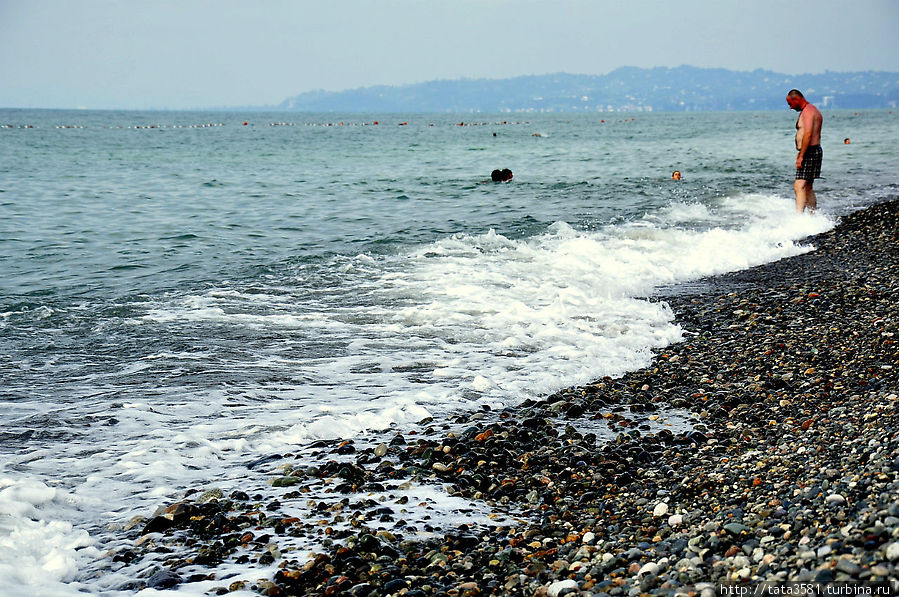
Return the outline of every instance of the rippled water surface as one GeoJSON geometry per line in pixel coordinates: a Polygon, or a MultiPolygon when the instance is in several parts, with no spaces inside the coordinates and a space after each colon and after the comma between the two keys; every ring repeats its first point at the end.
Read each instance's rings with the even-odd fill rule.
{"type": "Polygon", "coordinates": [[[190,486],[237,484],[252,459],[280,450],[300,451],[314,439],[358,436],[448,413],[498,406],[645,365],[655,351],[683,337],[666,304],[648,298],[654,288],[747,267],[811,249],[801,239],[832,227],[840,213],[896,194],[897,125],[889,111],[824,113],[824,178],[816,183],[821,209],[814,217],[792,213],[793,112],[779,113],[535,115],[357,115],[0,111],[0,535],[0,584],[19,594],[113,591],[121,579],[103,569],[99,555],[119,540],[109,526],[146,513],[190,486]],[[509,184],[487,183],[492,169],[509,167],[516,174],[509,184]]]}

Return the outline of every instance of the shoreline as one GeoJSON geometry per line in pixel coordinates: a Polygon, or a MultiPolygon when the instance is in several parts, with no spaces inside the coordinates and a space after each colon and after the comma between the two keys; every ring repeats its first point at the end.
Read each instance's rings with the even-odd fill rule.
{"type": "Polygon", "coordinates": [[[897,243],[899,200],[893,199],[844,216],[835,229],[809,239],[815,251],[704,281],[698,292],[656,297],[669,303],[688,337],[658,354],[650,366],[615,379],[607,378],[509,408],[441,422],[423,422],[423,430],[380,437],[385,443],[315,442],[319,466],[298,466],[294,455],[277,455],[249,467],[266,471],[272,487],[282,488],[278,498],[238,491],[227,496],[198,492],[168,506],[126,532],[136,545],[113,556],[125,566],[151,562],[127,589],[168,588],[191,582],[209,583],[209,595],[245,589],[268,595],[583,595],[686,594],[726,583],[791,582],[899,582],[899,432],[896,336],[899,332],[897,243]],[[508,525],[466,525],[422,535],[418,523],[405,524],[394,500],[378,501],[370,496],[391,496],[410,481],[447,485],[449,494],[509,515],[508,525]],[[284,547],[296,536],[322,536],[322,550],[307,563],[284,547]],[[674,432],[649,424],[676,411],[690,411],[696,422],[691,430],[674,432]],[[217,578],[215,566],[228,561],[259,564],[258,576],[217,578]],[[604,444],[574,427],[584,421],[605,426],[616,438],[604,444]],[[301,504],[324,523],[290,513],[301,504]]]}

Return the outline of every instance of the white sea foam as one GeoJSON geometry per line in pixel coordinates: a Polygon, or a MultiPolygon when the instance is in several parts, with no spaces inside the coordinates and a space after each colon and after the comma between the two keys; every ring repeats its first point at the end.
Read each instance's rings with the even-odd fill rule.
{"type": "MultiPolygon", "coordinates": [[[[91,426],[89,441],[76,435],[65,446],[21,455],[0,472],[0,586],[13,586],[23,594],[73,594],[80,585],[72,580],[98,557],[98,547],[82,528],[99,529],[151,510],[190,486],[264,484],[243,466],[258,455],[297,449],[295,445],[315,438],[349,437],[395,425],[405,429],[424,417],[486,404],[497,406],[647,365],[655,351],[683,337],[666,303],[648,298],[654,288],[755,265],[810,250],[796,241],[834,225],[826,216],[797,216],[784,198],[752,195],[721,199],[715,205],[677,204],[635,220],[586,232],[560,221],[536,237],[516,239],[496,233],[451,236],[401,255],[360,257],[337,262],[342,285],[296,293],[284,279],[267,292],[247,292],[228,284],[189,296],[165,296],[130,321],[137,326],[156,326],[159,336],[193,325],[207,333],[241,338],[247,330],[263,330],[271,340],[250,345],[238,342],[242,360],[218,362],[216,353],[151,349],[116,373],[124,378],[135,375],[175,380],[92,413],[92,418],[115,417],[115,424],[91,426]],[[179,380],[180,371],[205,363],[198,374],[252,371],[265,381],[205,386],[179,380]],[[56,487],[21,476],[14,470],[27,462],[31,474],[58,480],[56,487]]],[[[55,413],[37,402],[16,404],[17,413],[51,416],[55,413]]],[[[109,571],[96,585],[112,592],[129,578],[109,571]]],[[[120,544],[113,534],[98,539],[104,550],[120,544]]],[[[84,383],[114,383],[99,376],[84,383]]],[[[298,274],[295,288],[308,283],[298,274]]]]}
{"type": "Polygon", "coordinates": [[[72,523],[58,518],[69,514],[66,510],[73,498],[64,492],[32,479],[14,479],[3,476],[0,480],[0,585],[3,595],[16,596],[50,596],[79,594],[78,587],[70,584],[85,559],[97,558],[99,554],[87,532],[73,527],[72,523]]]}
{"type": "MultiPolygon", "coordinates": [[[[493,232],[449,237],[408,254],[376,260],[362,255],[351,269],[362,275],[346,279],[346,290],[364,298],[361,303],[316,301],[295,304],[279,295],[245,294],[229,288],[217,288],[201,296],[186,297],[149,310],[143,321],[164,325],[210,321],[232,328],[262,326],[281,330],[286,343],[273,354],[257,355],[249,366],[275,372],[291,372],[288,385],[245,389],[241,397],[265,402],[270,418],[252,411],[257,435],[222,426],[239,419],[244,407],[229,406],[227,419],[212,416],[214,436],[244,433],[248,440],[274,448],[281,442],[350,435],[412,421],[466,403],[502,404],[604,375],[616,375],[647,364],[653,350],[679,340],[682,334],[665,303],[646,299],[655,287],[755,265],[810,250],[793,241],[829,228],[833,222],[822,216],[796,216],[782,198],[753,195],[722,199],[719,205],[677,204],[634,221],[589,232],[558,222],[537,238],[511,239],[493,232]],[[331,348],[310,355],[310,338],[331,341],[331,348]]],[[[194,399],[184,400],[185,419],[197,416],[194,399]]],[[[204,404],[227,404],[225,397],[203,398],[204,404]]]]}

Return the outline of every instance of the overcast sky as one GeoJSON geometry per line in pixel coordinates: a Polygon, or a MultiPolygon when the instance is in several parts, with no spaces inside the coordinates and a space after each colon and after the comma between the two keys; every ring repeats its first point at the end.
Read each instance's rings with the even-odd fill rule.
{"type": "Polygon", "coordinates": [[[301,92],[319,89],[334,91],[382,84],[395,85],[439,79],[492,78],[548,73],[605,74],[621,66],[654,67],[687,65],[745,70],[761,68],[789,74],[866,70],[899,71],[899,0],[653,0],[295,0],[0,0],[0,107],[85,108],[178,108],[273,105],[301,92]]]}

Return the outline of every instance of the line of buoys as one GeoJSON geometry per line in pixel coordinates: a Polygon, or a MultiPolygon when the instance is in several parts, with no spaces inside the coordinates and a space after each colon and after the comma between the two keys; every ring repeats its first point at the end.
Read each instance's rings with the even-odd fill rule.
{"type": "Polygon", "coordinates": [[[127,127],[113,127],[116,128],[125,128],[144,129],[148,128],[171,129],[196,128],[204,128],[223,127],[227,125],[224,123],[206,123],[204,124],[176,125],[139,125],[127,127]]]}
{"type": "MultiPolygon", "coordinates": [[[[81,125],[71,124],[51,125],[56,129],[88,129],[92,128],[105,129],[174,129],[224,127],[228,123],[220,122],[218,123],[179,124],[142,124],[113,126],[81,125]]],[[[377,120],[369,122],[348,122],[344,121],[334,122],[309,122],[301,123],[285,121],[273,122],[268,123],[268,126],[302,126],[323,127],[346,126],[375,126],[381,123],[377,120]]],[[[530,121],[467,122],[462,121],[453,125],[463,127],[485,126],[530,125],[530,121]]],[[[18,129],[46,128],[39,125],[27,124],[22,125],[10,124],[0,124],[0,128],[18,129]]],[[[248,121],[241,121],[239,126],[254,126],[248,121]]],[[[409,126],[409,120],[396,123],[400,126],[409,126]]],[[[428,123],[429,127],[437,126],[433,123],[428,123]]]]}
{"type": "MultiPolygon", "coordinates": [[[[319,127],[334,127],[347,126],[351,127],[380,125],[380,121],[376,120],[371,122],[348,122],[344,121],[321,123],[307,122],[303,123],[291,122],[271,122],[268,126],[296,126],[319,127]]],[[[500,122],[483,122],[469,123],[463,122],[454,124],[453,126],[492,126],[513,125],[530,124],[530,121],[519,121],[517,122],[504,121],[500,122]]],[[[397,126],[410,126],[409,120],[397,122],[397,126]]],[[[437,126],[433,123],[427,125],[431,127],[437,126]]]]}
{"type": "MultiPolygon", "coordinates": [[[[77,125],[54,125],[48,128],[61,129],[100,129],[111,130],[156,129],[176,129],[199,128],[224,127],[226,123],[205,123],[203,124],[175,125],[163,125],[159,124],[145,125],[99,126],[77,125]]],[[[0,124],[0,128],[16,129],[38,129],[43,127],[32,125],[24,125],[0,124]]]]}
{"type": "MultiPolygon", "coordinates": [[[[87,129],[91,128],[110,129],[172,129],[225,127],[226,123],[221,122],[217,123],[181,124],[160,124],[117,126],[101,126],[68,124],[62,125],[53,125],[52,128],[61,129],[87,129]]],[[[321,122],[317,123],[309,122],[302,123],[292,122],[271,122],[267,126],[305,126],[322,127],[345,126],[365,126],[380,125],[379,120],[371,122],[352,122],[340,121],[336,123],[332,122],[321,122]]],[[[505,121],[485,122],[487,121],[472,122],[462,121],[452,124],[452,126],[465,127],[514,125],[530,125],[531,121],[505,121]]],[[[0,124],[0,129],[32,129],[45,128],[39,125],[27,124],[0,124]]],[[[636,117],[632,117],[613,121],[600,118],[600,124],[614,122],[627,123],[636,121],[636,117]]],[[[853,112],[850,117],[868,116],[866,112],[853,112]]],[[[243,126],[254,126],[247,120],[239,123],[243,126]]],[[[409,126],[408,120],[396,123],[400,126],[409,126]]],[[[435,127],[435,123],[429,123],[428,127],[435,127]]],[[[888,114],[892,115],[893,111],[889,110],[888,114]]]]}
{"type": "MultiPolygon", "coordinates": [[[[179,124],[155,124],[116,126],[74,125],[76,124],[52,125],[52,128],[61,129],[87,129],[91,128],[108,129],[171,129],[225,127],[228,123],[221,122],[217,123],[179,124]]],[[[268,122],[267,126],[339,127],[343,126],[354,127],[380,125],[380,120],[373,121],[353,122],[344,121],[328,122],[305,122],[301,123],[286,121],[268,122]]],[[[502,126],[531,125],[531,121],[510,121],[505,120],[492,122],[486,121],[462,121],[451,123],[450,126],[459,127],[502,126]]],[[[43,128],[39,125],[27,124],[26,125],[0,124],[0,129],[5,128],[12,129],[43,128]]],[[[248,120],[238,122],[238,126],[251,127],[255,125],[248,120]]],[[[634,122],[636,117],[613,121],[626,123],[634,122]]],[[[410,126],[409,120],[397,122],[397,126],[410,126]]],[[[605,124],[610,121],[601,118],[600,123],[605,124]]],[[[426,125],[432,127],[437,126],[432,121],[426,125]]]]}
{"type": "Polygon", "coordinates": [[[339,127],[343,126],[347,127],[370,126],[374,126],[379,125],[379,121],[375,121],[371,122],[365,122],[355,123],[339,122],[335,123],[331,122],[325,123],[316,123],[276,122],[269,123],[269,126],[295,126],[318,127],[339,127]]]}
{"type": "Polygon", "coordinates": [[[466,126],[494,126],[513,125],[530,124],[530,121],[509,121],[487,122],[468,122],[462,121],[456,125],[461,127],[466,126]]]}
{"type": "MultiPolygon", "coordinates": [[[[226,126],[225,123],[206,123],[204,124],[178,125],[136,125],[128,126],[106,127],[101,127],[99,128],[112,129],[170,129],[205,128],[222,127],[226,126]]],[[[89,127],[81,127],[85,129],[89,127]]]]}
{"type": "MultiPolygon", "coordinates": [[[[346,126],[372,126],[381,124],[378,120],[371,122],[348,123],[344,121],[336,122],[319,123],[273,122],[269,123],[269,126],[304,126],[323,127],[346,126]]],[[[500,122],[462,122],[454,124],[453,126],[463,126],[467,127],[474,126],[492,126],[513,125],[530,124],[530,121],[519,121],[515,122],[505,121],[500,122]]],[[[408,121],[397,122],[397,126],[410,126],[408,121]]],[[[429,123],[428,126],[433,127],[435,123],[429,123]]]]}

